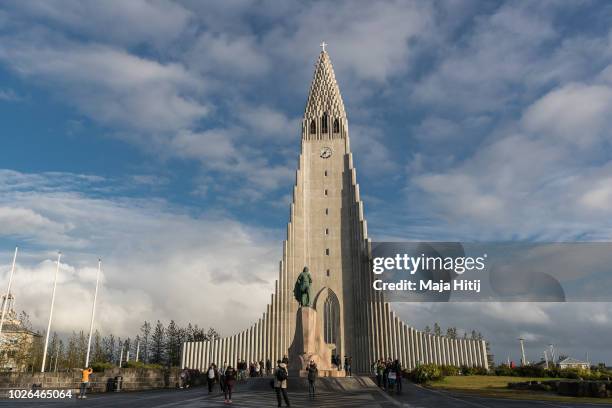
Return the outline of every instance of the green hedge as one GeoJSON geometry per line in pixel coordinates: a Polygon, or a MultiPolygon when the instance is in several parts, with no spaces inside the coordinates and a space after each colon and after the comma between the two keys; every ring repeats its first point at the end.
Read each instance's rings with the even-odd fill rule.
{"type": "Polygon", "coordinates": [[[94,372],[102,372],[106,369],[109,369],[114,367],[115,366],[111,363],[105,362],[95,362],[91,363],[91,368],[92,368],[94,372]]]}
{"type": "Polygon", "coordinates": [[[155,369],[162,369],[163,367],[162,365],[156,364],[146,364],[140,361],[129,361],[122,365],[122,367],[129,368],[136,368],[155,369]]]}
{"type": "Polygon", "coordinates": [[[421,384],[427,382],[440,380],[444,378],[444,374],[439,366],[432,364],[427,364],[423,365],[419,365],[409,373],[409,377],[413,382],[421,384]]]}

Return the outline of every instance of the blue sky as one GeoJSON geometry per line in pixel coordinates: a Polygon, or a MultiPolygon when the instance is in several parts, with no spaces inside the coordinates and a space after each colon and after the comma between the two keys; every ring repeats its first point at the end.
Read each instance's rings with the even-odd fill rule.
{"type": "MultiPolygon", "coordinates": [[[[90,296],[96,256],[105,259],[101,328],[127,334],[144,318],[190,320],[228,332],[245,325],[263,311],[275,278],[299,148],[299,125],[320,42],[326,40],[348,113],[351,139],[371,237],[379,239],[576,241],[609,240],[612,234],[612,150],[610,140],[612,116],[612,4],[602,1],[483,2],[467,1],[423,2],[146,2],[7,1],[0,8],[0,252],[5,267],[15,243],[24,249],[16,285],[18,306],[29,309],[36,324],[44,321],[54,251],[65,252],[63,298],[58,305],[57,329],[66,331],[87,326],[87,311],[72,311],[69,299],[90,296]],[[262,306],[229,320],[224,293],[234,292],[238,306],[249,301],[250,280],[260,289],[253,299],[262,306]]],[[[493,343],[497,356],[517,352],[513,341],[520,333],[535,347],[564,338],[566,349],[580,359],[588,347],[591,355],[612,360],[602,339],[612,334],[608,304],[564,305],[493,305],[485,311],[480,306],[406,305],[398,308],[418,328],[437,320],[469,330],[477,326],[493,343]],[[559,328],[569,314],[579,327],[559,328]],[[601,335],[581,338],[586,331],[601,335]]]]}

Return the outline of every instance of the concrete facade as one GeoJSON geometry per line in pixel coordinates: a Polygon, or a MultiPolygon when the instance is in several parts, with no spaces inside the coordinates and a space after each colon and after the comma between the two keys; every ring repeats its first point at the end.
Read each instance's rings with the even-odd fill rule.
{"type": "Polygon", "coordinates": [[[283,243],[283,254],[279,266],[279,278],[275,283],[275,290],[263,315],[253,326],[230,337],[208,342],[190,342],[183,345],[182,367],[203,369],[213,362],[219,365],[226,361],[234,365],[238,360],[255,361],[270,359],[274,362],[286,355],[295,332],[296,316],[299,306],[293,295],[294,283],[305,265],[309,267],[313,280],[313,307],[317,310],[318,322],[328,344],[333,344],[333,354],[352,356],[354,372],[367,372],[378,358],[399,358],[405,367],[411,368],[420,363],[450,364],[487,367],[486,346],[484,341],[453,339],[422,333],[401,321],[384,301],[382,293],[373,290],[370,263],[371,246],[350,146],[347,116],[328,53],[322,50],[317,62],[302,123],[301,152],[298,163],[286,239],[283,243]]]}

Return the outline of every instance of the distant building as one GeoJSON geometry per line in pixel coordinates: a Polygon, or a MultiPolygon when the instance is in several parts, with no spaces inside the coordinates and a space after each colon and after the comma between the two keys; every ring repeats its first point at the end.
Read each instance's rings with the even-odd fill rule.
{"type": "Polygon", "coordinates": [[[590,367],[589,363],[582,361],[569,357],[559,361],[557,364],[560,369],[583,369],[587,370],[591,368],[590,367]]]}
{"type": "MultiPolygon", "coordinates": [[[[30,359],[32,348],[36,339],[43,337],[38,333],[34,332],[27,327],[23,326],[22,322],[18,319],[13,305],[14,301],[13,295],[9,294],[6,312],[2,329],[0,336],[0,371],[22,371],[26,370],[31,362],[30,359]]],[[[2,297],[2,308],[0,311],[4,309],[6,295],[2,297]]]]}

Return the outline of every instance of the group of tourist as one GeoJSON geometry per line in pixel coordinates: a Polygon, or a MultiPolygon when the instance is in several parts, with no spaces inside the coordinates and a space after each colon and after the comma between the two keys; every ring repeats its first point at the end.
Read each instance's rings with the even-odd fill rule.
{"type": "Polygon", "coordinates": [[[219,368],[214,362],[208,368],[206,372],[206,379],[209,393],[213,393],[214,383],[218,383],[221,391],[224,395],[224,403],[232,403],[232,394],[238,375],[238,373],[236,369],[224,362],[223,366],[219,368]]]}
{"type": "Polygon", "coordinates": [[[402,366],[398,359],[393,360],[390,358],[386,359],[380,359],[375,362],[372,367],[376,377],[377,385],[387,391],[397,390],[397,392],[402,392],[402,366]]]}
{"type": "Polygon", "coordinates": [[[272,366],[271,361],[268,359],[264,365],[264,360],[258,361],[253,361],[250,363],[248,363],[244,360],[242,360],[237,363],[237,367],[239,375],[239,380],[244,380],[248,377],[262,377],[265,375],[271,375],[272,366]]]}
{"type": "MultiPolygon", "coordinates": [[[[283,400],[287,406],[290,406],[289,398],[287,393],[288,363],[288,357],[284,356],[283,360],[278,360],[276,367],[273,372],[271,363],[268,359],[265,364],[261,361],[248,364],[243,360],[239,361],[236,369],[224,362],[222,366],[218,367],[215,363],[211,363],[205,373],[206,382],[208,387],[208,392],[212,393],[214,388],[214,384],[218,383],[221,391],[224,395],[224,401],[227,405],[232,403],[232,395],[235,386],[239,379],[246,379],[247,373],[252,377],[261,377],[265,374],[273,374],[273,379],[271,384],[275,391],[279,408],[283,400]]],[[[308,369],[309,391],[309,396],[314,397],[315,389],[315,383],[318,372],[315,362],[311,361],[308,369]]],[[[180,372],[179,379],[179,384],[180,388],[188,388],[192,382],[190,369],[186,368],[180,372]]]]}
{"type": "Polygon", "coordinates": [[[344,369],[345,371],[346,376],[352,376],[352,357],[344,355],[344,364],[342,364],[341,356],[339,355],[332,355],[331,360],[332,365],[336,366],[337,369],[340,370],[344,369]]]}

